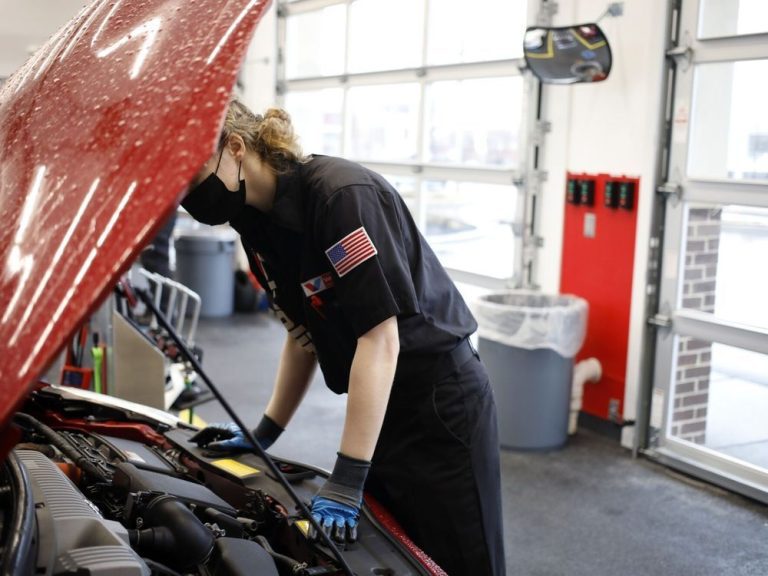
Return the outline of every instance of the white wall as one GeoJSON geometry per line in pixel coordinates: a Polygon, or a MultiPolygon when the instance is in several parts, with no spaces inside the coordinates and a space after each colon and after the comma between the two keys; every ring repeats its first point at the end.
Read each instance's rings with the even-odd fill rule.
{"type": "MultiPolygon", "coordinates": [[[[613,54],[613,67],[608,80],[594,85],[546,86],[543,116],[552,122],[552,132],[547,136],[542,167],[550,175],[543,187],[539,227],[545,243],[540,252],[537,281],[545,292],[559,291],[563,231],[565,171],[614,174],[640,177],[637,236],[636,242],[628,362],[623,417],[627,419],[635,419],[645,321],[645,287],[650,229],[650,214],[654,191],[662,98],[662,74],[664,61],[666,2],[662,0],[626,0],[624,4],[624,15],[616,18],[605,17],[600,23],[610,42],[613,54]]],[[[559,3],[560,10],[553,21],[556,26],[595,20],[606,8],[606,0],[576,0],[559,3]]],[[[627,445],[632,439],[628,437],[624,441],[627,445]]]]}
{"type": "Polygon", "coordinates": [[[23,64],[35,50],[45,43],[47,39],[81,10],[87,4],[87,0],[0,0],[0,78],[9,76],[23,64]]]}

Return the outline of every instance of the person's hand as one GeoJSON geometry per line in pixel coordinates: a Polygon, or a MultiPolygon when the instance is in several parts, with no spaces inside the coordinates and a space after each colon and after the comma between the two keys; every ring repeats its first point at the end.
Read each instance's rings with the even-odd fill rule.
{"type": "Polygon", "coordinates": [[[233,422],[215,423],[208,426],[190,438],[190,442],[194,442],[200,447],[213,452],[219,452],[223,453],[234,452],[240,452],[253,449],[253,445],[249,442],[238,425],[233,422]]]}
{"type": "MultiPolygon", "coordinates": [[[[357,526],[359,521],[360,511],[359,507],[350,506],[318,495],[313,498],[311,512],[313,517],[325,534],[338,542],[355,542],[357,538],[357,526]]],[[[315,528],[310,524],[309,535],[310,539],[314,540],[318,539],[315,528]]]]}
{"type": "MultiPolygon", "coordinates": [[[[321,489],[313,499],[311,505],[311,513],[313,518],[320,526],[323,532],[338,542],[353,542],[357,540],[357,528],[359,520],[365,481],[371,465],[368,461],[351,458],[339,452],[333,472],[321,489]]],[[[310,526],[309,537],[315,541],[319,536],[313,526],[310,526]]]]}
{"type": "MultiPolygon", "coordinates": [[[[233,422],[226,423],[215,423],[208,426],[191,437],[189,441],[213,453],[227,454],[253,450],[253,446],[248,440],[238,425],[233,422]]],[[[267,450],[277,439],[284,430],[266,415],[264,415],[258,427],[253,431],[253,435],[259,443],[263,450],[267,450]]]]}

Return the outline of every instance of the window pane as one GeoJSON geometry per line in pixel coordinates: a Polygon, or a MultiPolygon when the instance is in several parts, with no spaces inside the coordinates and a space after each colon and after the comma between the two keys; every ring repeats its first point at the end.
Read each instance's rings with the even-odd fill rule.
{"type": "Polygon", "coordinates": [[[508,278],[513,275],[514,247],[511,222],[515,216],[517,190],[511,186],[449,181],[425,181],[422,189],[426,199],[426,238],[444,266],[498,278],[508,278]]]}
{"type": "Polygon", "coordinates": [[[286,24],[286,53],[285,57],[287,78],[313,77],[343,74],[346,25],[346,6],[336,5],[319,10],[288,17],[286,24]]]}
{"type": "Polygon", "coordinates": [[[417,156],[417,141],[419,96],[420,86],[414,82],[405,84],[357,87],[349,89],[347,101],[349,122],[347,155],[357,159],[365,159],[375,161],[415,161],[417,156]]]}
{"type": "Polygon", "coordinates": [[[744,180],[768,180],[768,108],[765,104],[765,96],[768,92],[768,60],[754,60],[698,65],[695,76],[693,113],[691,119],[691,132],[690,153],[688,170],[691,177],[744,180]]]}
{"type": "Polygon", "coordinates": [[[768,328],[768,307],[765,303],[768,292],[768,267],[764,264],[768,258],[768,209],[755,208],[731,205],[713,208],[689,208],[686,252],[682,292],[682,307],[712,313],[725,320],[761,328],[768,328]]]}
{"type": "Polygon", "coordinates": [[[764,467],[768,466],[768,399],[768,356],[743,349],[681,336],[678,341],[672,418],[669,424],[669,433],[677,438],[705,446],[722,454],[764,467]]]}
{"type": "Polygon", "coordinates": [[[334,155],[341,155],[342,129],[342,114],[343,92],[341,88],[319,90],[287,92],[285,96],[285,108],[291,115],[297,133],[305,153],[312,153],[334,155]]]}
{"type": "Polygon", "coordinates": [[[423,13],[423,0],[355,0],[350,8],[349,72],[362,72],[419,67],[422,62],[423,13]]]}
{"type": "Polygon", "coordinates": [[[507,0],[476,0],[471,3],[458,0],[433,0],[429,7],[427,61],[429,65],[504,59],[521,57],[524,31],[526,27],[526,2],[507,0]]]}
{"type": "Polygon", "coordinates": [[[471,165],[516,167],[519,160],[520,133],[523,93],[523,80],[519,77],[436,82],[427,86],[426,95],[425,157],[427,162],[471,165]]]}
{"type": "Polygon", "coordinates": [[[768,32],[768,3],[764,0],[702,0],[699,33],[699,38],[711,38],[768,32]]]}

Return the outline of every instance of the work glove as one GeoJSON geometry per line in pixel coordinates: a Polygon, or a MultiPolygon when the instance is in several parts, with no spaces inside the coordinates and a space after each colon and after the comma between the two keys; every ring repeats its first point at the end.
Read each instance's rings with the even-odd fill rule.
{"type": "MultiPolygon", "coordinates": [[[[233,422],[226,423],[215,423],[208,426],[191,437],[189,441],[196,443],[199,447],[204,448],[211,454],[228,454],[249,451],[253,449],[253,445],[249,442],[238,425],[233,422]]],[[[258,426],[251,432],[263,449],[267,450],[277,439],[284,430],[270,418],[264,414],[258,426]]]]}
{"type": "MultiPolygon", "coordinates": [[[[350,458],[339,452],[333,472],[324,485],[311,502],[311,514],[320,526],[324,533],[338,542],[355,542],[357,538],[357,528],[359,520],[363,494],[363,488],[371,463],[367,461],[350,458]]],[[[316,540],[319,536],[311,524],[309,534],[310,539],[316,540]]]]}

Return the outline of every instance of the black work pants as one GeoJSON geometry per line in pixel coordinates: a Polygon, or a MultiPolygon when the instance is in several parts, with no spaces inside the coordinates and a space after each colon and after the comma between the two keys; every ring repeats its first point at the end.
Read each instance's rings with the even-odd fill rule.
{"type": "Polygon", "coordinates": [[[401,357],[385,419],[374,456],[366,489],[390,511],[413,541],[428,554],[451,576],[504,575],[505,571],[503,542],[499,450],[495,404],[485,368],[466,340],[455,351],[436,358],[409,359],[401,357]]]}

